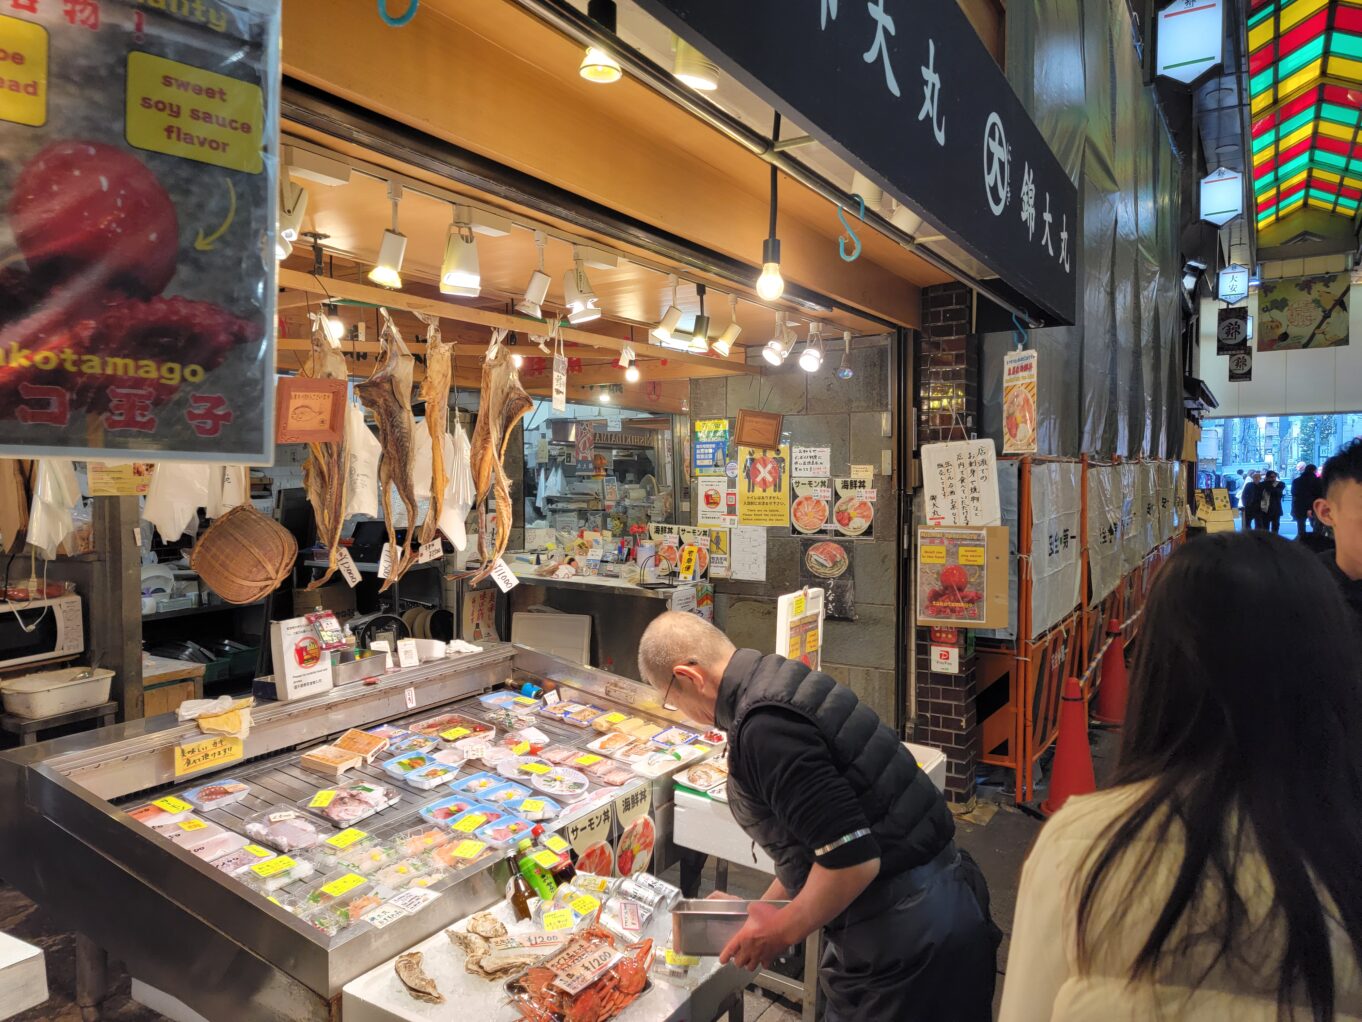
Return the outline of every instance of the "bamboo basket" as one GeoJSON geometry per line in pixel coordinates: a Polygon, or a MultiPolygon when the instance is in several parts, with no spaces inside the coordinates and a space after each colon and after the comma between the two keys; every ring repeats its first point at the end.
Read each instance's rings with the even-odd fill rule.
{"type": "Polygon", "coordinates": [[[295,566],[298,551],[296,539],[281,525],[248,505],[239,505],[214,521],[195,545],[190,561],[191,568],[197,572],[204,583],[228,603],[247,604],[261,600],[275,590],[289,575],[295,566]]]}

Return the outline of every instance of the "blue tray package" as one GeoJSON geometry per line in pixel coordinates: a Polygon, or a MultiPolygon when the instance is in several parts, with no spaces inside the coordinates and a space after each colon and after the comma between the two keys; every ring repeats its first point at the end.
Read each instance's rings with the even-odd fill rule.
{"type": "Polygon", "coordinates": [[[508,803],[515,800],[520,800],[532,794],[530,789],[512,782],[505,782],[483,792],[479,793],[479,798],[486,803],[496,805],[508,803]]]}
{"type": "Polygon", "coordinates": [[[450,785],[454,790],[472,795],[482,799],[486,792],[505,783],[506,779],[498,774],[486,772],[481,772],[457,780],[450,785]]]}

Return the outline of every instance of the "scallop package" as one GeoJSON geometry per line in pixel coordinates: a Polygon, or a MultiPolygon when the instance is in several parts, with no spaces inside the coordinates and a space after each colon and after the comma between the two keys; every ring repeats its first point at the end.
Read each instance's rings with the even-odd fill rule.
{"type": "Polygon", "coordinates": [[[302,810],[290,808],[273,808],[255,814],[245,821],[245,831],[247,836],[260,843],[285,853],[309,849],[320,843],[324,837],[321,823],[302,810]]]}

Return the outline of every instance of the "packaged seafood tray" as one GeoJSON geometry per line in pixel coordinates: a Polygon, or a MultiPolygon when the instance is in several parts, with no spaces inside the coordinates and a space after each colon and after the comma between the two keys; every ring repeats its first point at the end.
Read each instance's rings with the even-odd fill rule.
{"type": "Polygon", "coordinates": [[[643,720],[639,720],[636,725],[629,729],[629,733],[633,734],[636,737],[645,740],[651,740],[664,731],[664,727],[643,720]]]}
{"type": "Polygon", "coordinates": [[[417,769],[433,765],[440,765],[438,761],[430,754],[419,752],[406,753],[383,762],[380,767],[385,773],[397,780],[403,780],[407,774],[417,769]]]}
{"type": "Polygon", "coordinates": [[[363,756],[331,745],[323,745],[307,751],[300,757],[299,764],[302,768],[333,780],[338,780],[344,773],[361,765],[364,761],[363,756]]]}
{"type": "Polygon", "coordinates": [[[438,763],[455,768],[460,768],[468,760],[465,752],[461,749],[449,747],[450,748],[439,748],[429,753],[438,763]]]}
{"type": "Polygon", "coordinates": [[[574,801],[584,796],[590,787],[587,777],[579,771],[566,767],[554,767],[545,773],[532,775],[531,782],[536,790],[567,801],[574,801]]]}
{"type": "Polygon", "coordinates": [[[532,794],[531,789],[520,784],[508,781],[486,791],[481,794],[481,800],[490,805],[502,805],[513,801],[522,799],[532,794]]]}
{"type": "Polygon", "coordinates": [[[687,746],[683,746],[665,751],[657,751],[631,764],[635,773],[649,779],[656,779],[672,773],[689,763],[699,758],[699,753],[687,746]]]}
{"type": "Polygon", "coordinates": [[[410,730],[389,723],[368,729],[367,733],[386,740],[390,743],[401,741],[411,736],[410,730]]]}
{"type": "Polygon", "coordinates": [[[479,702],[488,709],[524,711],[537,709],[542,704],[542,700],[527,696],[515,691],[507,689],[487,693],[479,697],[479,702]]]}
{"type": "Polygon", "coordinates": [[[490,823],[498,821],[510,814],[506,810],[483,805],[476,805],[453,819],[450,823],[450,830],[455,840],[473,836],[477,830],[490,823]]]}
{"type": "Polygon", "coordinates": [[[542,794],[535,794],[527,797],[520,798],[507,802],[504,806],[516,815],[532,822],[544,822],[556,818],[563,810],[562,805],[542,794]]]}
{"type": "Polygon", "coordinates": [[[424,826],[409,829],[394,836],[391,842],[394,851],[406,856],[429,854],[451,842],[451,835],[441,826],[424,826]]]}
{"type": "Polygon", "coordinates": [[[482,808],[482,804],[470,795],[453,795],[428,804],[420,810],[420,816],[437,827],[449,827],[456,818],[473,809],[482,808]]]}
{"type": "Polygon", "coordinates": [[[503,854],[502,850],[493,845],[473,838],[460,837],[436,849],[430,854],[432,858],[441,863],[450,870],[459,870],[480,862],[496,854],[503,854]]]}
{"type": "Polygon", "coordinates": [[[617,745],[608,755],[617,762],[626,765],[631,765],[641,761],[658,752],[658,747],[647,740],[630,737],[625,745],[617,745]]]}
{"type": "Polygon", "coordinates": [[[612,731],[591,742],[585,747],[593,752],[601,755],[610,756],[638,740],[632,736],[620,731],[612,731]]]}
{"type": "Polygon", "coordinates": [[[562,717],[564,722],[575,727],[584,728],[590,728],[594,721],[606,715],[608,711],[603,708],[587,704],[582,704],[569,713],[562,717]]]}
{"type": "Polygon", "coordinates": [[[697,737],[695,733],[681,727],[673,726],[666,729],[651,737],[651,741],[658,745],[669,748],[689,744],[697,737]]]}
{"type": "Polygon", "coordinates": [[[258,845],[248,843],[241,848],[224,856],[213,860],[212,865],[217,869],[229,875],[236,875],[244,872],[254,865],[276,858],[276,852],[258,845]]]}
{"type": "Polygon", "coordinates": [[[593,720],[591,726],[593,730],[603,733],[622,730],[621,725],[630,719],[627,714],[617,711],[611,711],[593,720]]]}
{"type": "Polygon", "coordinates": [[[499,773],[481,772],[457,779],[450,785],[455,791],[474,796],[479,799],[488,791],[504,783],[505,779],[499,773]]]}
{"type": "Polygon", "coordinates": [[[361,922],[364,914],[383,904],[394,892],[375,884],[369,878],[349,872],[325,876],[300,894],[299,899],[304,908],[302,919],[333,937],[361,922]]]}
{"type": "Polygon", "coordinates": [[[529,836],[534,824],[513,815],[508,814],[500,819],[489,823],[481,827],[474,832],[476,838],[485,842],[503,846],[529,836]]]}
{"type": "Polygon", "coordinates": [[[442,741],[450,743],[469,736],[486,734],[490,737],[494,735],[495,729],[487,723],[457,713],[446,713],[409,725],[409,729],[414,733],[430,737],[438,737],[442,741]]]}
{"type": "Polygon", "coordinates": [[[372,878],[375,883],[395,891],[433,886],[446,875],[446,867],[431,856],[422,855],[402,858],[384,866],[373,874],[372,878]]]}
{"type": "Polygon", "coordinates": [[[495,768],[496,764],[515,755],[510,748],[489,740],[484,736],[459,740],[451,751],[457,751],[465,756],[465,762],[479,761],[488,768],[495,768]]]}
{"type": "Polygon", "coordinates": [[[728,776],[727,769],[722,760],[710,760],[700,763],[694,764],[677,773],[675,777],[677,782],[697,791],[706,792],[725,782],[728,776]]]}
{"type": "Polygon", "coordinates": [[[392,739],[387,750],[388,755],[395,758],[415,754],[424,754],[440,748],[439,738],[429,736],[409,733],[403,738],[392,739]]]}
{"type": "Polygon", "coordinates": [[[539,753],[540,758],[554,765],[563,765],[573,758],[580,754],[580,750],[562,745],[549,745],[539,753]]]}
{"type": "Polygon", "coordinates": [[[247,836],[257,842],[284,853],[306,850],[320,844],[326,835],[323,831],[324,824],[301,809],[277,807],[261,811],[246,819],[244,829],[247,836]]]}
{"type": "Polygon", "coordinates": [[[311,878],[316,872],[314,865],[305,858],[295,858],[286,854],[282,854],[252,865],[237,876],[251,889],[267,895],[293,883],[311,878]]]}
{"type": "Polygon", "coordinates": [[[599,781],[599,783],[613,787],[623,786],[633,780],[635,776],[631,768],[617,764],[611,763],[609,767],[601,772],[592,774],[593,778],[599,781]]]}
{"type": "Polygon", "coordinates": [[[547,718],[562,720],[569,714],[586,708],[585,704],[563,701],[553,703],[546,702],[539,707],[538,712],[547,718]]]}
{"type": "Polygon", "coordinates": [[[141,824],[153,828],[182,821],[191,815],[194,809],[194,805],[174,796],[168,796],[140,806],[129,811],[129,816],[141,824]]]}
{"type": "Polygon", "coordinates": [[[515,780],[531,779],[535,776],[547,773],[555,767],[547,761],[537,756],[513,756],[507,759],[497,762],[496,771],[504,777],[515,780]]]}
{"type": "Polygon", "coordinates": [[[389,739],[358,729],[350,729],[333,743],[333,747],[362,756],[366,763],[372,763],[377,756],[388,748],[389,739]]]}
{"type": "Polygon", "coordinates": [[[335,826],[345,828],[373,816],[379,811],[397,803],[401,797],[400,793],[392,787],[366,782],[360,782],[333,789],[323,789],[297,804],[301,807],[322,817],[335,826]]]}
{"type": "Polygon", "coordinates": [[[612,1019],[652,988],[649,974],[654,956],[652,939],[627,945],[601,926],[594,923],[576,934],[566,947],[507,982],[503,987],[511,1002],[526,1018],[612,1019]]]}
{"type": "Polygon", "coordinates": [[[403,783],[417,790],[428,791],[451,782],[459,775],[459,767],[446,764],[436,761],[408,772],[401,779],[403,783]]]}
{"type": "Polygon", "coordinates": [[[181,797],[202,811],[220,809],[240,801],[249,793],[249,785],[235,779],[224,780],[201,785],[183,792],[181,797]]]}
{"type": "Polygon", "coordinates": [[[199,817],[191,815],[181,820],[153,827],[154,831],[197,857],[209,862],[235,851],[248,843],[247,839],[199,817]]]}

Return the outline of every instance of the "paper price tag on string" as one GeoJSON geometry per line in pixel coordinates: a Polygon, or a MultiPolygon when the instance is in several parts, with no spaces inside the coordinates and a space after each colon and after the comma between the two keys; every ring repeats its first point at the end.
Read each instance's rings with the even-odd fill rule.
{"type": "Polygon", "coordinates": [[[454,857],[464,859],[473,859],[486,847],[485,843],[475,840],[467,839],[462,841],[453,849],[452,854],[454,857]]]}
{"type": "Polygon", "coordinates": [[[339,849],[345,849],[367,837],[367,832],[354,828],[349,828],[327,839],[326,844],[339,849]]]}
{"type": "Polygon", "coordinates": [[[415,639],[406,638],[397,640],[397,654],[400,668],[408,668],[418,666],[420,661],[415,639]]]}
{"type": "Polygon", "coordinates": [[[296,866],[296,862],[290,856],[281,855],[269,861],[255,864],[250,867],[251,871],[261,878],[268,878],[292,869],[296,866]]]}
{"type": "Polygon", "coordinates": [[[393,554],[391,544],[385,543],[378,563],[377,572],[378,579],[387,579],[391,572],[393,564],[393,554]]]}
{"type": "Polygon", "coordinates": [[[156,800],[152,804],[166,812],[172,814],[177,814],[192,811],[192,805],[178,798],[172,796],[169,796],[156,800]]]}
{"type": "Polygon", "coordinates": [[[441,539],[437,538],[421,545],[418,552],[418,563],[428,563],[437,560],[444,555],[441,539]]]}
{"type": "Polygon", "coordinates": [[[573,926],[575,921],[572,911],[565,909],[546,913],[543,917],[543,928],[547,931],[552,932],[565,929],[569,929],[573,926]]]}
{"type": "Polygon", "coordinates": [[[322,892],[334,898],[338,898],[367,882],[365,877],[358,874],[349,873],[325,885],[321,888],[322,892]]]}
{"type": "Polygon", "coordinates": [[[330,805],[338,793],[334,790],[323,790],[317,792],[310,801],[309,806],[312,808],[324,808],[330,805]]]}
{"type": "Polygon", "coordinates": [[[504,594],[520,584],[519,579],[502,558],[497,558],[490,576],[494,582],[504,594]]]}
{"type": "Polygon", "coordinates": [[[346,583],[352,588],[358,585],[361,580],[361,573],[348,550],[342,548],[337,551],[336,559],[337,567],[346,583]]]}
{"type": "Polygon", "coordinates": [[[475,814],[466,817],[454,825],[454,829],[462,833],[471,833],[476,830],[487,822],[486,816],[479,814],[475,814]]]}

